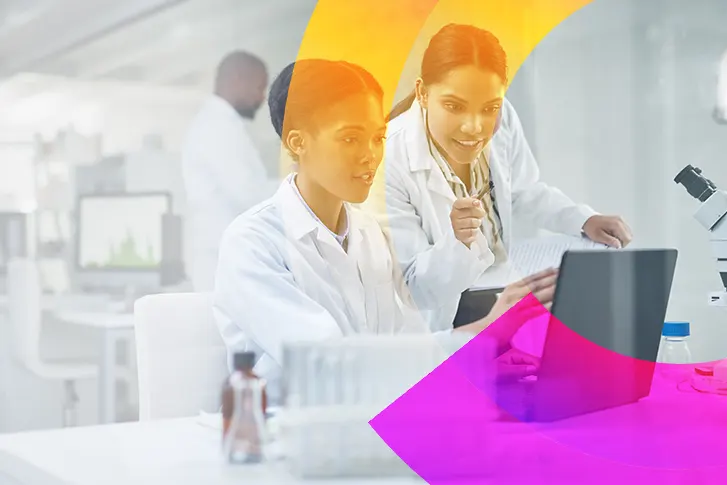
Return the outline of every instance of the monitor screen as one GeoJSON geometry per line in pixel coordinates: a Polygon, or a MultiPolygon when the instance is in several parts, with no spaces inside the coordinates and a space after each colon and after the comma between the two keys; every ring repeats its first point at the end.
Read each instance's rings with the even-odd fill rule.
{"type": "Polygon", "coordinates": [[[136,194],[131,193],[118,195],[102,195],[84,196],[80,198],[78,210],[78,245],[77,260],[80,270],[125,270],[158,271],[162,260],[163,228],[163,215],[171,211],[171,196],[166,193],[154,193],[136,194]]]}

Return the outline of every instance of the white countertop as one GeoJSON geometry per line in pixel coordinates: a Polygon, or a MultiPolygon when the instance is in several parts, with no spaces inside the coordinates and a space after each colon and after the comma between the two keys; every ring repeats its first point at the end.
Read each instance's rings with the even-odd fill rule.
{"type": "Polygon", "coordinates": [[[0,483],[5,476],[23,485],[201,485],[282,484],[331,485],[406,485],[424,483],[417,479],[298,481],[283,470],[279,464],[248,466],[233,466],[226,463],[221,455],[219,430],[200,425],[197,418],[182,419],[85,427],[63,430],[31,432],[0,436],[0,483]]]}
{"type": "MultiPolygon", "coordinates": [[[[279,462],[252,466],[235,466],[226,464],[221,453],[220,430],[215,427],[217,421],[194,417],[181,419],[130,423],[0,435],[0,482],[22,485],[269,485],[409,485],[425,483],[418,478],[345,480],[341,479],[299,480],[287,473],[279,462]]],[[[655,394],[640,402],[569,419],[544,427],[518,423],[494,424],[498,433],[496,463],[513,462],[502,470],[519,477],[522,467],[518,463],[528,462],[538,478],[537,466],[548,472],[554,471],[548,460],[562,456],[568,459],[593,452],[596,465],[607,471],[619,464],[607,457],[596,458],[602,452],[628,457],[632,447],[654,446],[679,436],[677,443],[701,457],[710,452],[714,456],[710,464],[717,467],[709,472],[720,476],[719,480],[701,483],[721,483],[727,468],[721,459],[727,452],[727,442],[721,439],[704,448],[708,435],[723,436],[727,430],[727,398],[688,393],[673,396],[655,394]],[[615,436],[633,438],[613,444],[616,448],[611,450],[598,444],[612,442],[615,436]],[[669,417],[669,427],[656,418],[665,415],[669,417]]],[[[569,465],[557,468],[558,476],[546,475],[548,483],[569,484],[583,483],[583,475],[569,465]]],[[[624,462],[622,468],[647,473],[637,480],[647,484],[654,477],[674,480],[673,472],[666,470],[653,474],[624,462]]],[[[492,483],[511,483],[507,478],[492,483]]],[[[476,479],[478,485],[489,482],[476,479]]],[[[611,480],[597,482],[611,484],[611,480]]]]}

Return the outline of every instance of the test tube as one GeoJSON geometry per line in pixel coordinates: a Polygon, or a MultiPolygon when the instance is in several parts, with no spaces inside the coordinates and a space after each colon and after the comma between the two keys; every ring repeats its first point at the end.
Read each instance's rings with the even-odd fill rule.
{"type": "Polygon", "coordinates": [[[289,408],[298,408],[302,406],[302,402],[304,387],[305,367],[299,365],[302,352],[301,346],[288,344],[284,346],[283,355],[283,401],[285,406],[289,408]]]}
{"type": "Polygon", "coordinates": [[[354,345],[350,345],[346,352],[344,352],[341,365],[342,373],[342,384],[344,391],[343,399],[342,400],[344,405],[353,405],[358,402],[357,389],[358,378],[356,374],[356,365],[358,349],[354,345]]]}
{"type": "Polygon", "coordinates": [[[316,376],[319,376],[318,367],[318,350],[313,346],[312,348],[307,349],[306,356],[307,363],[306,368],[307,370],[306,375],[307,379],[306,380],[305,405],[307,407],[315,406],[319,403],[318,394],[318,380],[316,376]]]}
{"type": "Polygon", "coordinates": [[[336,405],[338,400],[339,390],[338,379],[339,381],[339,370],[337,367],[338,358],[336,354],[337,350],[336,348],[327,348],[324,358],[323,366],[324,370],[323,377],[325,393],[324,396],[324,404],[331,406],[336,405]]]}

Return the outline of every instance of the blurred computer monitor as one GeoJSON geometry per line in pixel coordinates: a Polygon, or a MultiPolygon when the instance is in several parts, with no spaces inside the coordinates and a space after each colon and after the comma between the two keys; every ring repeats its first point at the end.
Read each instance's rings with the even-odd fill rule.
{"type": "Polygon", "coordinates": [[[172,206],[171,194],[164,192],[130,193],[83,195],[79,197],[77,211],[77,235],[75,283],[83,291],[102,291],[110,293],[154,291],[161,286],[161,272],[163,264],[164,220],[170,215],[172,206]]]}

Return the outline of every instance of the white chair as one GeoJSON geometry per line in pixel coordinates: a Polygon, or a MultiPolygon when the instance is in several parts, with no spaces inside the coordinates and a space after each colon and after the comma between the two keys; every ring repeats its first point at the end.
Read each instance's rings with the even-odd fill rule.
{"type": "Polygon", "coordinates": [[[42,322],[42,291],[38,266],[35,261],[24,259],[15,259],[8,262],[7,281],[8,303],[8,313],[11,323],[16,358],[31,372],[41,378],[64,382],[63,427],[75,426],[77,422],[77,406],[78,398],[75,387],[75,381],[94,378],[98,375],[98,366],[88,363],[78,363],[63,361],[47,361],[42,359],[40,353],[40,342],[42,322]]]}
{"type": "Polygon", "coordinates": [[[140,421],[197,416],[200,411],[216,412],[220,409],[222,385],[228,373],[226,348],[215,324],[212,311],[212,295],[204,293],[172,293],[145,296],[136,301],[134,313],[137,357],[140,421]]]}

